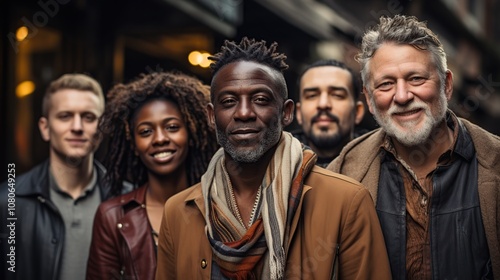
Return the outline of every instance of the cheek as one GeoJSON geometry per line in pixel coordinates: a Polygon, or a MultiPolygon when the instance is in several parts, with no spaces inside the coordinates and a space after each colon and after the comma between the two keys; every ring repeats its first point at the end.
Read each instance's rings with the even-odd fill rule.
{"type": "Polygon", "coordinates": [[[147,149],[149,145],[149,141],[150,142],[148,138],[142,138],[135,136],[134,138],[135,146],[134,151],[138,153],[141,158],[147,149]]]}
{"type": "Polygon", "coordinates": [[[92,135],[97,133],[98,131],[98,123],[96,122],[92,122],[94,123],[88,123],[85,128],[85,130],[88,134],[92,134],[92,135]]]}
{"type": "Polygon", "coordinates": [[[70,126],[63,123],[56,123],[49,126],[49,134],[51,138],[55,138],[55,139],[63,137],[65,133],[69,133],[70,131],[70,126]]]}
{"type": "Polygon", "coordinates": [[[307,101],[306,106],[303,106],[302,111],[302,115],[305,120],[308,120],[312,118],[317,112],[317,110],[314,102],[308,102],[307,101]]]}
{"type": "Polygon", "coordinates": [[[373,100],[369,101],[374,104],[371,104],[377,107],[376,108],[380,110],[384,110],[388,109],[391,105],[392,101],[392,95],[388,94],[389,95],[381,94],[379,95],[373,95],[373,100]]]}
{"type": "Polygon", "coordinates": [[[176,146],[181,147],[187,149],[187,148],[189,144],[189,134],[187,128],[184,128],[177,132],[173,133],[169,133],[167,136],[176,146]]]}

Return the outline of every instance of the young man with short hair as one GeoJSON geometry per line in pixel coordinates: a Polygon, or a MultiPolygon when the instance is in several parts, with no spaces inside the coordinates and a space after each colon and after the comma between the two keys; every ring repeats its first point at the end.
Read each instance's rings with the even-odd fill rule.
{"type": "Polygon", "coordinates": [[[95,212],[100,202],[110,197],[109,189],[102,182],[105,170],[94,158],[94,153],[100,142],[100,138],[97,127],[98,121],[104,110],[104,98],[101,87],[96,80],[84,74],[66,74],[51,83],[46,92],[43,100],[42,115],[39,121],[39,128],[43,139],[50,144],[49,159],[15,179],[15,215],[17,219],[15,225],[15,272],[8,270],[5,249],[10,247],[7,240],[7,210],[8,182],[4,182],[0,187],[0,215],[2,220],[1,237],[2,256],[0,256],[3,279],[45,279],[49,280],[60,279],[84,279],[91,237],[92,227],[95,212]]]}
{"type": "Polygon", "coordinates": [[[337,156],[345,145],[355,137],[355,126],[361,122],[365,113],[364,104],[358,99],[362,89],[355,73],[343,63],[336,60],[330,59],[317,61],[307,66],[299,78],[299,101],[296,105],[296,117],[301,129],[291,133],[298,139],[313,150],[318,156],[317,165],[325,167],[337,156]]]}

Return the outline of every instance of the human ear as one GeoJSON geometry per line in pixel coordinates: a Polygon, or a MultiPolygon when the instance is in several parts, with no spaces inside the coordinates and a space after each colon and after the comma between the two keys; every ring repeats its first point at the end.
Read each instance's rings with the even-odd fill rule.
{"type": "Polygon", "coordinates": [[[290,99],[289,99],[285,101],[283,107],[283,115],[282,122],[284,126],[287,126],[292,123],[294,115],[294,102],[290,99]]]}
{"type": "Polygon", "coordinates": [[[453,73],[449,70],[446,71],[445,84],[445,93],[448,101],[450,100],[453,92],[453,73]]]}
{"type": "Polygon", "coordinates": [[[366,102],[366,103],[371,114],[374,114],[374,109],[373,111],[372,105],[369,99],[370,97],[367,89],[365,88],[367,87],[363,87],[363,94],[365,98],[366,102]]]}
{"type": "Polygon", "coordinates": [[[302,103],[298,102],[296,104],[296,119],[298,124],[301,125],[302,125],[302,121],[301,108],[301,104],[302,103]]]}
{"type": "Polygon", "coordinates": [[[50,139],[50,132],[48,120],[46,117],[41,117],[39,120],[38,124],[41,135],[41,136],[43,139],[43,140],[48,142],[50,139]]]}
{"type": "Polygon", "coordinates": [[[206,108],[208,117],[208,121],[209,125],[215,128],[215,120],[214,111],[214,107],[212,103],[208,103],[206,108]]]}
{"type": "Polygon", "coordinates": [[[357,101],[355,105],[355,123],[356,125],[360,123],[361,122],[363,118],[365,113],[365,109],[364,105],[362,101],[357,101]]]}

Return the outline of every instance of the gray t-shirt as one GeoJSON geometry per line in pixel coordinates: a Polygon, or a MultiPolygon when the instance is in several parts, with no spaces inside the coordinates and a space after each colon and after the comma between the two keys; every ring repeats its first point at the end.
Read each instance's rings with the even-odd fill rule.
{"type": "Polygon", "coordinates": [[[77,199],[73,199],[70,195],[61,190],[50,172],[50,195],[51,199],[58,209],[65,223],[65,234],[60,275],[60,280],[85,280],[87,264],[92,235],[92,230],[95,213],[101,201],[101,197],[97,180],[97,172],[94,167],[92,178],[90,182],[84,189],[81,195],[77,199]]]}

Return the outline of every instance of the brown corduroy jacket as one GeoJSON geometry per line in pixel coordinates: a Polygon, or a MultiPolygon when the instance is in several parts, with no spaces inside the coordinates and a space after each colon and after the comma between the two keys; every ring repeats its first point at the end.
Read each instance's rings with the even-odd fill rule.
{"type": "MultiPolygon", "coordinates": [[[[291,238],[285,249],[288,253],[287,258],[285,279],[331,279],[336,251],[336,246],[339,245],[339,279],[390,279],[390,269],[384,241],[376,212],[367,190],[357,182],[345,176],[333,173],[322,168],[315,166],[306,178],[302,197],[292,223],[291,238]]],[[[210,279],[212,260],[212,250],[205,232],[205,206],[200,183],[170,198],[166,204],[160,233],[156,279],[210,279]]]]}
{"type": "MultiPolygon", "coordinates": [[[[475,148],[478,164],[478,189],[481,212],[492,264],[495,279],[500,278],[500,137],[492,134],[464,119],[457,118],[465,126],[471,137],[475,148]]],[[[386,135],[380,128],[355,139],[346,145],[340,154],[327,168],[332,171],[347,175],[361,182],[369,191],[376,205],[380,167],[379,153],[381,144],[386,135]]]]}

